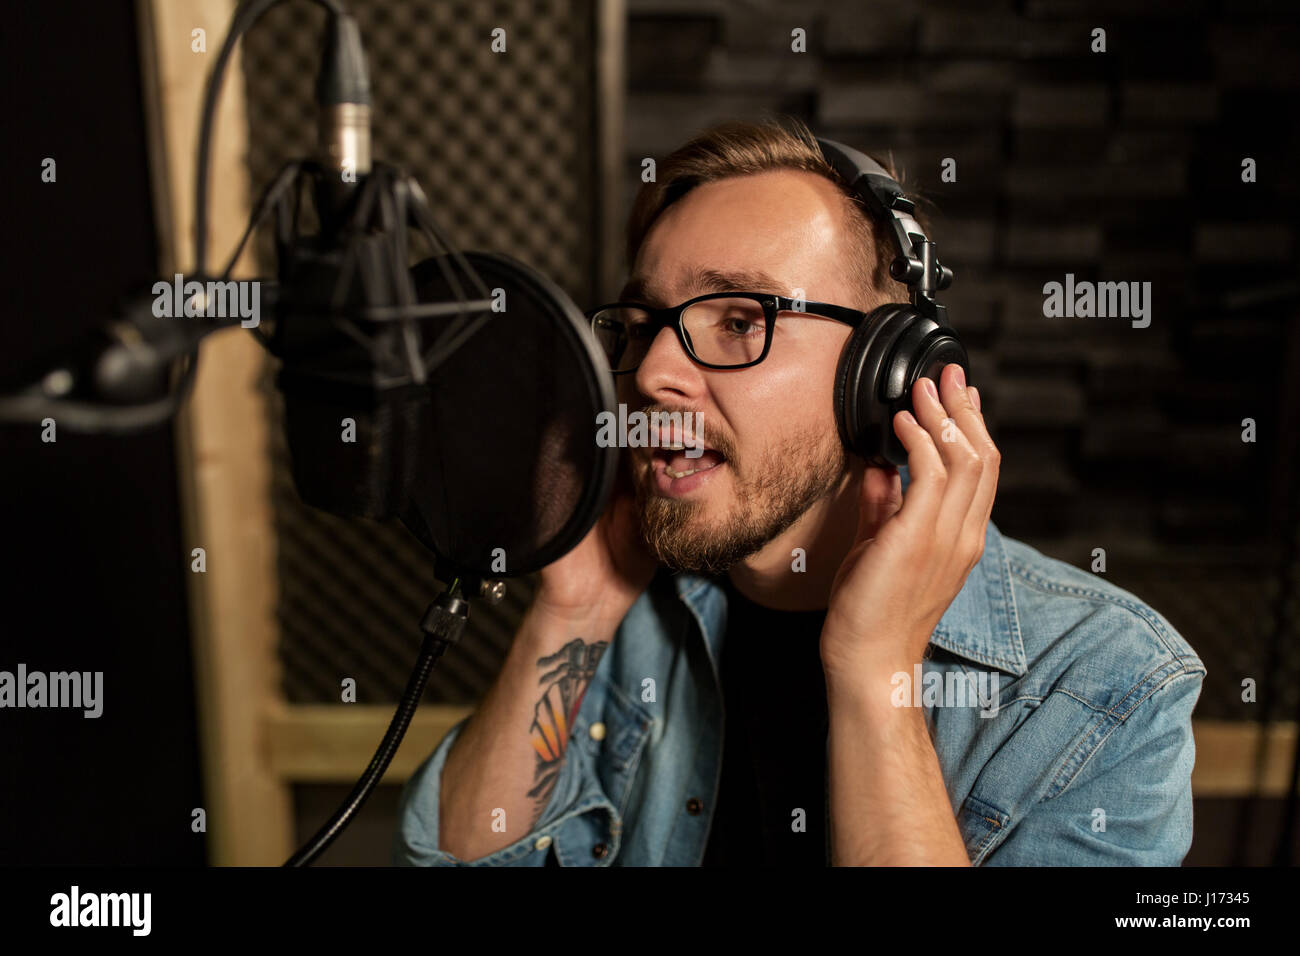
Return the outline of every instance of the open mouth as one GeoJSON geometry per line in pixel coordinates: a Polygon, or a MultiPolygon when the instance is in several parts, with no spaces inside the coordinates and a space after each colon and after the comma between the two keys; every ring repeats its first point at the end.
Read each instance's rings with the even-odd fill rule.
{"type": "Polygon", "coordinates": [[[725,457],[715,449],[705,448],[698,457],[688,457],[683,446],[663,447],[653,450],[653,458],[656,464],[662,463],[664,472],[670,479],[679,479],[710,470],[726,462],[725,457]]]}
{"type": "Polygon", "coordinates": [[[644,448],[649,454],[649,466],[654,485],[659,494],[675,497],[692,493],[712,480],[717,470],[728,461],[720,450],[707,446],[697,417],[693,425],[688,416],[684,422],[651,423],[649,446],[644,448]]]}

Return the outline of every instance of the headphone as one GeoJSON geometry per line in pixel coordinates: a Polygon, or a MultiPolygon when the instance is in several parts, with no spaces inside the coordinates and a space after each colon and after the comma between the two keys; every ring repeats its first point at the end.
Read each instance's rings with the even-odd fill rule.
{"type": "Polygon", "coordinates": [[[939,263],[934,246],[913,217],[915,205],[880,164],[864,154],[838,142],[818,138],[823,155],[874,219],[890,233],[896,253],[889,274],[909,287],[911,303],[889,303],[876,308],[854,329],[839,359],[834,384],[835,415],[841,439],[850,450],[874,465],[907,465],[907,453],[893,430],[893,416],[902,410],[911,411],[911,388],[922,376],[937,381],[945,365],[959,364],[969,377],[969,358],[947,319],[947,309],[935,300],[934,294],[952,284],[953,272],[939,263]]]}

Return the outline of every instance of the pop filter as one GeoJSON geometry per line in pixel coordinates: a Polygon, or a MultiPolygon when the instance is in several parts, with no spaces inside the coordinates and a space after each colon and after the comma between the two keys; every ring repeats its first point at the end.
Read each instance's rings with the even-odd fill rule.
{"type": "MultiPolygon", "coordinates": [[[[418,442],[401,521],[450,571],[480,578],[509,578],[539,570],[576,546],[595,523],[609,499],[618,465],[619,448],[600,448],[595,441],[597,415],[615,409],[614,383],[605,359],[577,306],[556,284],[532,268],[503,254],[469,252],[462,254],[492,293],[494,312],[458,318],[456,334],[464,335],[425,383],[418,442]]],[[[435,256],[413,266],[412,275],[419,302],[449,301],[456,297],[446,256],[435,256]]]]}

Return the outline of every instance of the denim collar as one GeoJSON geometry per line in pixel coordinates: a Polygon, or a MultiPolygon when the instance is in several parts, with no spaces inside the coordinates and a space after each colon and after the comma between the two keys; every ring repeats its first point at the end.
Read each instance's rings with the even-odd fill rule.
{"type": "MultiPolygon", "coordinates": [[[[967,660],[1020,677],[1027,669],[1019,619],[1012,590],[1011,574],[1000,532],[991,520],[987,527],[983,555],[933,631],[930,643],[967,660]]],[[[716,662],[720,649],[722,612],[726,605],[718,580],[692,573],[679,572],[673,575],[677,594],[699,623],[710,655],[716,662]]],[[[900,469],[903,487],[907,488],[910,478],[905,467],[900,469]]]]}

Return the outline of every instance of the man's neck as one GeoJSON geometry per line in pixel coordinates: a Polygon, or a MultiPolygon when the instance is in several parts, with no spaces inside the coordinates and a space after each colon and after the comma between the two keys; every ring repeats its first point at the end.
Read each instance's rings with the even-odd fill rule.
{"type": "Polygon", "coordinates": [[[786,611],[823,610],[828,606],[831,587],[835,575],[856,538],[859,508],[859,490],[865,464],[855,457],[845,476],[835,490],[812,506],[784,532],[772,540],[761,550],[730,569],[729,578],[739,594],[764,607],[786,611]]]}

